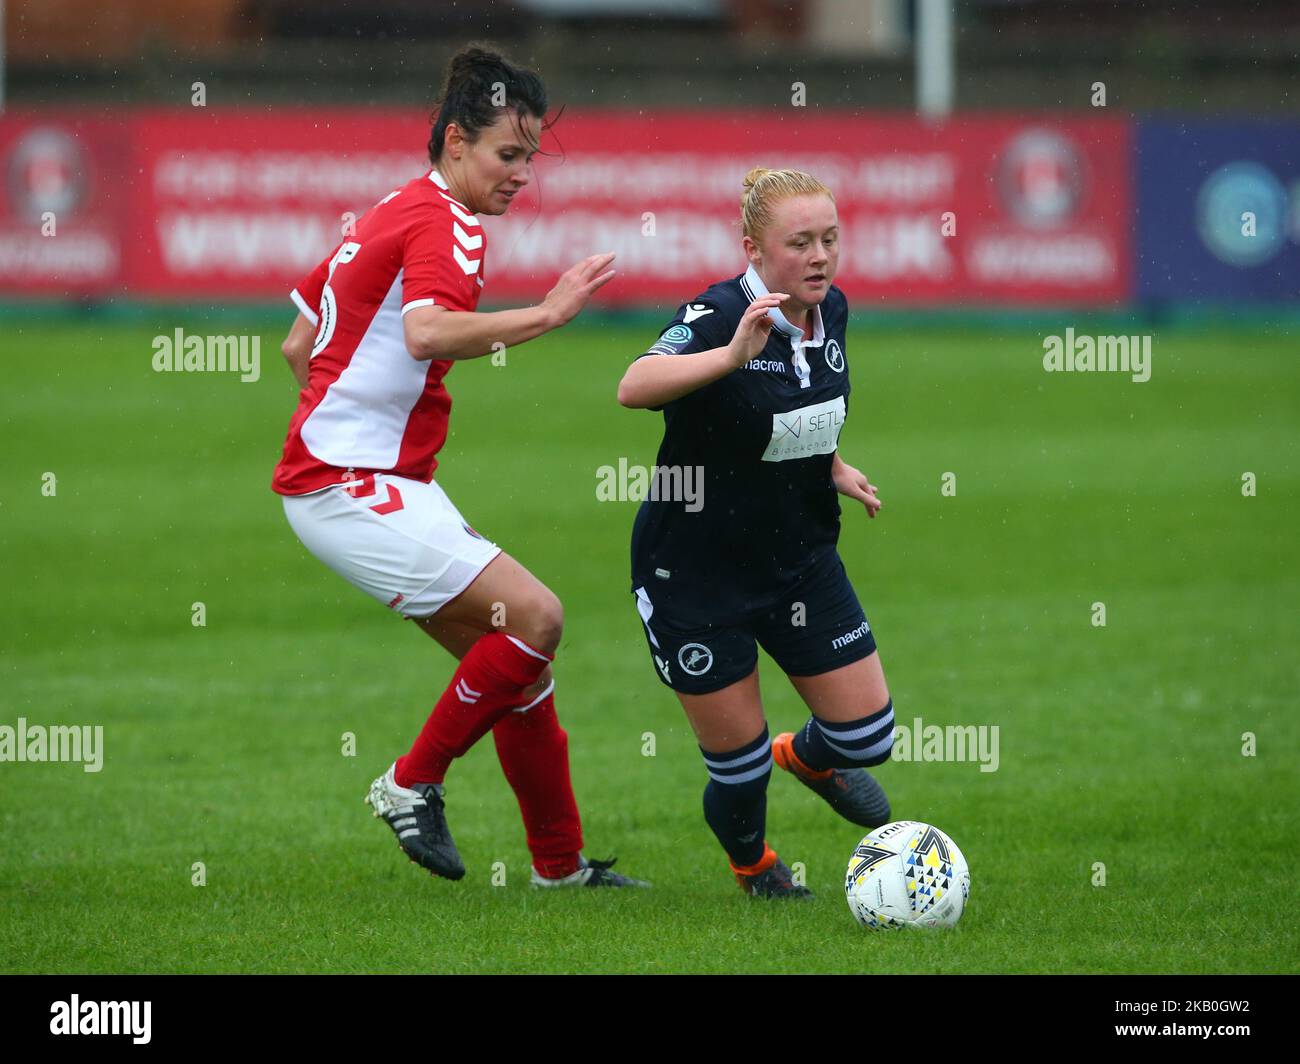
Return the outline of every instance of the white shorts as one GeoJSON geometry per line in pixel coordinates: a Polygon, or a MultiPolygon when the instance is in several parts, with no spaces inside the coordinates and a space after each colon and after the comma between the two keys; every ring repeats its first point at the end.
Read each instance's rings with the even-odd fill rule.
{"type": "Polygon", "coordinates": [[[385,605],[408,618],[428,617],[463,591],[502,549],[473,531],[440,486],[387,474],[377,474],[306,495],[282,497],[285,513],[295,533],[311,553],[344,578],[385,605]]]}

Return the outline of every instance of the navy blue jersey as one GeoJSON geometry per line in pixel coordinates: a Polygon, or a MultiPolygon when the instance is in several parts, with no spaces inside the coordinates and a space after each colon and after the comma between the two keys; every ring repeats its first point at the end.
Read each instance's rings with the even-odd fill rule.
{"type": "MultiPolygon", "coordinates": [[[[645,587],[654,601],[671,602],[680,613],[708,621],[767,606],[838,543],[840,509],[830,473],[850,390],[845,348],[847,304],[843,293],[832,284],[822,304],[811,311],[813,337],[808,340],[778,312],[763,352],[740,368],[662,407],[666,424],[651,495],[639,508],[632,535],[632,588],[645,587]]],[[[646,354],[690,354],[728,345],[750,303],[768,291],[752,266],[746,273],[714,285],[680,310],[646,354]]]]}

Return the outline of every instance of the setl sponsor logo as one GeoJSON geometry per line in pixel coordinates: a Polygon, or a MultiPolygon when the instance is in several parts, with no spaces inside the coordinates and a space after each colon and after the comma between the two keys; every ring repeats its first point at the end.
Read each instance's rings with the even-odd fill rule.
{"type": "Polygon", "coordinates": [[[762,457],[763,461],[778,462],[834,452],[838,444],[838,438],[844,422],[846,409],[843,396],[838,396],[831,400],[788,412],[773,414],[772,436],[762,457]]]}

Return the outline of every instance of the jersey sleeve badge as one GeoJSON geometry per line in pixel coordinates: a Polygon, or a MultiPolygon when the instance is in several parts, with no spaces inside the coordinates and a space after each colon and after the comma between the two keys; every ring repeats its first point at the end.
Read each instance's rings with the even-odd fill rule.
{"type": "Polygon", "coordinates": [[[692,343],[695,333],[689,325],[679,323],[669,327],[649,349],[647,353],[660,354],[680,354],[692,343]]]}

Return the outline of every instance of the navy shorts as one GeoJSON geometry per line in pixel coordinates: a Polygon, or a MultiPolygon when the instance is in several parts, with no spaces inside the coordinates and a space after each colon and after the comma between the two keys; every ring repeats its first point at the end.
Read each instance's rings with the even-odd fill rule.
{"type": "Polygon", "coordinates": [[[687,694],[704,694],[717,691],[748,676],[757,665],[757,645],[761,645],[787,675],[806,676],[822,674],[869,656],[877,649],[875,639],[838,554],[831,552],[770,606],[738,617],[720,618],[714,623],[701,624],[696,615],[689,620],[674,615],[671,599],[656,600],[654,585],[636,587],[634,594],[659,680],[676,691],[687,694]]]}

